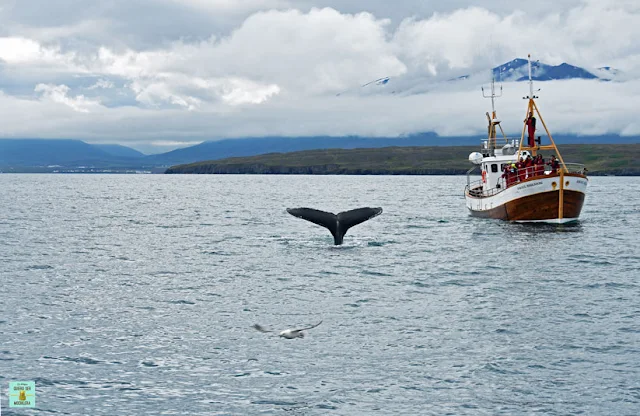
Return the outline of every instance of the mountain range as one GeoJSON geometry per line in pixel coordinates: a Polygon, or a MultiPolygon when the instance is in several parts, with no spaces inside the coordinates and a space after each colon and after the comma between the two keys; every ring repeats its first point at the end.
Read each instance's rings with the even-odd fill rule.
{"type": "MultiPolygon", "coordinates": [[[[437,87],[446,87],[451,83],[464,83],[473,85],[486,83],[489,79],[488,70],[474,73],[466,74],[438,83],[434,83],[432,77],[423,77],[413,78],[404,76],[380,78],[362,85],[358,88],[346,91],[338,95],[350,94],[365,95],[383,94],[387,93],[403,95],[417,94],[427,92],[437,87]]],[[[608,66],[590,69],[583,68],[566,63],[555,65],[546,64],[539,61],[532,61],[532,80],[537,81],[544,81],[577,79],[611,81],[624,81],[627,77],[622,71],[608,66]]],[[[515,59],[491,69],[494,79],[499,82],[519,82],[528,81],[528,60],[520,58],[515,59]]]]}
{"type": "MultiPolygon", "coordinates": [[[[154,155],[146,155],[125,146],[97,145],[87,143],[80,140],[62,139],[0,139],[0,172],[123,172],[143,170],[161,172],[168,166],[234,157],[251,156],[269,153],[280,153],[318,149],[340,149],[424,146],[478,145],[481,141],[479,136],[442,137],[432,133],[426,133],[401,138],[337,137],[277,137],[230,139],[215,141],[207,141],[197,145],[154,155]]],[[[624,137],[615,135],[585,136],[556,135],[556,141],[563,144],[640,143],[640,137],[624,137]]]]}
{"type": "MultiPolygon", "coordinates": [[[[535,61],[531,64],[532,70],[532,79],[536,81],[543,81],[573,79],[596,79],[600,77],[585,69],[565,63],[554,66],[535,61]]],[[[518,58],[492,69],[493,74],[496,80],[503,81],[515,81],[517,82],[528,81],[528,60],[518,58]]]]}

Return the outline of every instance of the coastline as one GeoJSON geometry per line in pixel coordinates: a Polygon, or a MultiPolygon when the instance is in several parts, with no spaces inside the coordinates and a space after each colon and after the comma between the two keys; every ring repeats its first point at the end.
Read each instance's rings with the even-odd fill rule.
{"type": "MultiPolygon", "coordinates": [[[[478,150],[476,146],[463,146],[435,147],[402,147],[312,150],[286,153],[273,153],[247,157],[230,158],[172,166],[165,171],[166,174],[275,174],[286,175],[290,174],[327,175],[463,175],[474,166],[467,160],[469,153],[478,150]]],[[[567,162],[585,163],[590,176],[640,176],[640,144],[604,144],[602,145],[570,145],[558,146],[567,162]]]]}

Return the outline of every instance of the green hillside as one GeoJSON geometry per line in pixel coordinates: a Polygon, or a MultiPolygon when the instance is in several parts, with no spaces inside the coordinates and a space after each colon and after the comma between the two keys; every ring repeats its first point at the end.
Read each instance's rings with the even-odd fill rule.
{"type": "MultiPolygon", "coordinates": [[[[452,147],[398,147],[351,149],[333,149],[315,150],[285,153],[273,153],[249,157],[239,157],[174,166],[168,169],[165,173],[214,174],[375,174],[394,175],[401,174],[414,175],[463,174],[473,165],[467,160],[469,153],[479,150],[477,146],[454,146],[452,147]]],[[[570,145],[558,146],[566,163],[584,163],[592,175],[640,175],[640,144],[570,145]]],[[[551,152],[542,152],[547,159],[551,152]]]]}

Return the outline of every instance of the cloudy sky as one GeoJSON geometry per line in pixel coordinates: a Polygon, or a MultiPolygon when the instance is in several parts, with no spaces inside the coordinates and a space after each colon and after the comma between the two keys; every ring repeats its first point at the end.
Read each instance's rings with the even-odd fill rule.
{"type": "MultiPolygon", "coordinates": [[[[590,70],[609,65],[618,71],[617,82],[576,80],[539,83],[539,105],[553,133],[640,135],[637,113],[640,103],[640,4],[637,0],[538,0],[534,2],[445,0],[207,0],[54,0],[0,0],[0,138],[79,138],[91,143],[121,143],[149,152],[164,151],[210,139],[276,135],[348,135],[397,136],[432,130],[442,135],[483,134],[490,103],[482,98],[480,86],[489,82],[489,68],[529,54],[547,64],[567,62],[590,70]],[[391,77],[387,85],[364,84],[383,77],[391,77]],[[451,82],[452,77],[476,75],[466,82],[451,82]]],[[[525,83],[506,82],[497,108],[509,131],[519,132],[526,108],[522,97],[529,90],[525,83]]]]}

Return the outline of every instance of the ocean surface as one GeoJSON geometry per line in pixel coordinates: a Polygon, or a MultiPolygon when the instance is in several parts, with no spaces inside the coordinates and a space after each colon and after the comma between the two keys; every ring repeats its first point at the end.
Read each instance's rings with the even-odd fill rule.
{"type": "Polygon", "coordinates": [[[463,196],[465,176],[322,176],[24,175],[1,174],[0,181],[0,404],[3,415],[530,415],[639,415],[640,407],[640,178],[593,177],[579,224],[571,226],[522,225],[468,217],[463,196]],[[343,246],[334,247],[328,230],[286,214],[285,208],[305,206],[336,212],[364,206],[382,206],[385,213],[350,230],[343,246]],[[36,408],[9,409],[7,393],[9,381],[36,381],[36,408]],[[320,322],[304,339],[287,340],[252,329],[254,322],[277,330],[320,322]]]}

